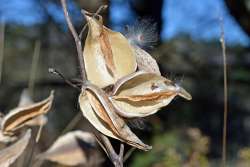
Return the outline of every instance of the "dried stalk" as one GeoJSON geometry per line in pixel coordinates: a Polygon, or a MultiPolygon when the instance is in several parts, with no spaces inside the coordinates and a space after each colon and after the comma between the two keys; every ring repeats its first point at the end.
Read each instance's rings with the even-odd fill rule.
{"type": "Polygon", "coordinates": [[[80,71],[82,80],[85,81],[87,80],[86,75],[84,63],[82,47],[82,44],[78,34],[77,33],[73,25],[70,17],[68,11],[67,7],[66,0],[61,0],[61,5],[62,5],[65,17],[68,27],[75,41],[76,49],[77,47],[78,62],[80,66],[80,71]]]}
{"type": "Polygon", "coordinates": [[[228,111],[228,93],[227,76],[227,67],[226,50],[225,44],[224,29],[223,20],[221,17],[220,22],[220,26],[221,34],[220,41],[222,50],[223,62],[223,73],[224,79],[223,77],[224,83],[224,107],[223,124],[223,128],[222,151],[222,167],[226,167],[226,162],[227,156],[226,151],[227,153],[227,133],[228,111]]]}
{"type": "Polygon", "coordinates": [[[95,133],[96,136],[98,141],[101,142],[98,144],[100,144],[114,165],[116,167],[123,167],[123,163],[124,161],[123,162],[124,148],[124,144],[121,143],[120,146],[119,154],[116,153],[109,139],[104,135],[100,133],[97,134],[95,133]]]}
{"type": "MultiPolygon", "coordinates": [[[[71,33],[74,38],[77,50],[79,64],[80,64],[81,71],[81,75],[83,83],[84,83],[87,81],[85,68],[84,63],[82,47],[82,44],[78,34],[77,33],[73,25],[70,17],[68,11],[67,7],[66,0],[61,0],[61,5],[62,5],[66,21],[69,29],[70,29],[71,33]]],[[[124,146],[121,142],[120,146],[120,150],[119,154],[116,153],[110,141],[107,137],[100,133],[98,133],[98,135],[106,150],[109,155],[110,158],[115,167],[123,167],[123,162],[124,146]]]]}
{"type": "Polygon", "coordinates": [[[30,97],[33,97],[34,90],[35,80],[37,70],[39,59],[40,53],[41,43],[38,39],[35,43],[34,51],[32,61],[30,73],[29,84],[28,82],[29,93],[30,97]]]}
{"type": "Polygon", "coordinates": [[[4,42],[5,28],[5,23],[3,23],[5,22],[1,23],[0,28],[0,85],[2,81],[3,67],[4,52],[4,42]]]}

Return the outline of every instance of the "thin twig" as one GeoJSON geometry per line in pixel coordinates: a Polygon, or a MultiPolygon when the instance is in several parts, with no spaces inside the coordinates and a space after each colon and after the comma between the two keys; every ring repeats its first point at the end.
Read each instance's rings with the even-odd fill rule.
{"type": "Polygon", "coordinates": [[[120,149],[119,154],[116,153],[109,139],[104,135],[100,133],[99,132],[99,136],[102,142],[106,149],[107,154],[108,152],[109,157],[114,165],[116,167],[123,167],[123,162],[124,148],[124,144],[121,143],[120,145],[120,149]]]}
{"type": "Polygon", "coordinates": [[[77,85],[73,83],[65,77],[64,76],[64,75],[57,70],[53,68],[49,68],[48,71],[49,73],[54,74],[62,78],[64,81],[66,83],[72,87],[80,91],[82,90],[77,86],[77,85]]]}
{"type": "Polygon", "coordinates": [[[3,67],[4,52],[4,48],[5,34],[5,24],[3,21],[0,26],[0,85],[2,81],[3,67]]]}
{"type": "Polygon", "coordinates": [[[123,160],[124,158],[123,162],[126,162],[127,160],[132,154],[136,149],[137,148],[133,147],[132,148],[128,150],[124,156],[124,157],[123,160]]]}
{"type": "Polygon", "coordinates": [[[65,17],[69,30],[70,30],[73,37],[74,38],[77,50],[77,55],[80,67],[81,79],[82,77],[83,82],[86,81],[86,75],[84,61],[82,47],[81,41],[73,25],[70,17],[68,12],[66,0],[61,0],[61,5],[62,5],[65,17]]]}
{"type": "Polygon", "coordinates": [[[226,51],[225,42],[224,31],[223,18],[221,18],[220,21],[220,26],[221,34],[220,41],[222,49],[223,63],[223,67],[224,85],[224,108],[223,125],[223,131],[222,148],[222,167],[226,167],[226,162],[227,156],[226,151],[227,153],[227,129],[228,105],[228,93],[227,76],[227,66],[226,51]]]}
{"type": "Polygon", "coordinates": [[[37,71],[38,64],[39,60],[40,53],[41,43],[38,39],[35,43],[34,51],[32,61],[30,73],[29,84],[28,82],[29,93],[30,97],[33,97],[34,89],[35,82],[35,78],[37,71]]]}
{"type": "MultiPolygon", "coordinates": [[[[99,7],[92,17],[93,18],[97,16],[101,11],[107,9],[108,5],[103,5],[99,7]]],[[[79,35],[80,40],[82,40],[82,37],[84,32],[87,27],[87,22],[82,29],[79,35]]],[[[81,10],[82,14],[85,15],[85,10],[81,10]]]]}

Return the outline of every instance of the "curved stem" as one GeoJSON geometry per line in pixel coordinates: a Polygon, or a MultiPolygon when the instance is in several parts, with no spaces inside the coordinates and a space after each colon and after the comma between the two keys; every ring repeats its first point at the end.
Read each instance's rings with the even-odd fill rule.
{"type": "Polygon", "coordinates": [[[83,82],[85,82],[87,78],[86,77],[85,67],[84,63],[82,47],[81,41],[78,34],[77,33],[72,23],[71,19],[69,15],[67,6],[66,1],[67,0],[61,0],[61,2],[63,9],[66,21],[69,29],[75,41],[76,46],[77,50],[77,54],[78,60],[80,67],[81,79],[82,77],[83,82]]]}

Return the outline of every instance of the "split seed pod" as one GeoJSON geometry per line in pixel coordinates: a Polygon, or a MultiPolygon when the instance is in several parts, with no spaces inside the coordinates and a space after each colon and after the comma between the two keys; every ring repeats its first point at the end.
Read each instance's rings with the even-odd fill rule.
{"type": "MultiPolygon", "coordinates": [[[[21,94],[19,102],[18,107],[23,107],[34,104],[34,102],[31,97],[29,93],[28,89],[24,89],[21,94]]],[[[42,115],[41,115],[30,120],[25,123],[25,125],[30,126],[44,126],[48,121],[48,119],[46,115],[44,114],[42,115]]]]}
{"type": "MultiPolygon", "coordinates": [[[[98,157],[94,157],[95,153],[94,150],[96,145],[96,141],[94,136],[90,133],[77,130],[77,131],[68,132],[68,133],[64,135],[59,137],[48,150],[41,154],[36,157],[40,159],[49,160],[61,164],[69,166],[83,165],[87,165],[91,159],[92,158],[96,158],[98,157]]],[[[97,162],[97,158],[93,161],[97,162]]]]}
{"type": "Polygon", "coordinates": [[[36,118],[47,113],[50,109],[51,108],[54,96],[53,90],[47,99],[44,100],[30,105],[26,105],[18,107],[10,111],[3,119],[1,123],[1,129],[3,134],[7,135],[7,134],[11,135],[20,128],[24,126],[28,122],[32,119],[36,118]]]}
{"type": "Polygon", "coordinates": [[[154,73],[149,73],[141,71],[132,74],[127,76],[121,79],[115,84],[113,92],[111,99],[114,105],[117,109],[118,114],[123,117],[127,118],[144,117],[155,113],[162,107],[166,106],[172,101],[174,97],[178,95],[188,100],[192,98],[190,94],[182,88],[171,81],[165,78],[154,73]]]}
{"type": "Polygon", "coordinates": [[[98,19],[88,16],[90,14],[86,12],[85,17],[87,21],[89,29],[85,44],[83,55],[85,62],[85,66],[88,80],[89,80],[94,84],[102,88],[115,83],[119,79],[125,76],[134,72],[137,67],[136,60],[133,49],[129,42],[121,33],[113,31],[109,29],[103,25],[102,17],[98,15],[98,19]]]}
{"type": "Polygon", "coordinates": [[[79,101],[80,107],[83,113],[83,114],[96,129],[105,135],[119,140],[135,147],[146,151],[147,150],[151,149],[151,146],[149,146],[143,143],[131,130],[126,123],[117,113],[118,113],[110,100],[103,90],[92,84],[88,84],[85,90],[83,90],[79,97],[79,101]]]}

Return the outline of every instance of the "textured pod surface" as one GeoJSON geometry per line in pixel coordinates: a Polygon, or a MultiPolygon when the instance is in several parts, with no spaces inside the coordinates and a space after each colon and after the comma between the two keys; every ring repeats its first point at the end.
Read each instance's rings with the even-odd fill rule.
{"type": "Polygon", "coordinates": [[[50,110],[53,101],[54,95],[53,91],[52,90],[49,97],[42,101],[28,105],[21,106],[14,109],[9,112],[3,119],[1,125],[1,127],[3,134],[11,134],[15,132],[17,130],[22,127],[28,122],[32,119],[45,114],[50,110]]]}
{"type": "Polygon", "coordinates": [[[87,155],[90,154],[95,148],[95,143],[96,145],[95,137],[90,133],[77,130],[78,131],[73,131],[59,137],[46,152],[39,154],[37,158],[42,159],[49,160],[61,164],[69,166],[84,165],[88,164],[88,158],[94,155],[87,155]]]}
{"type": "Polygon", "coordinates": [[[104,134],[111,137],[115,136],[114,138],[118,139],[126,143],[143,150],[147,150],[151,149],[151,147],[143,143],[130,129],[126,123],[117,113],[118,113],[110,100],[103,90],[100,89],[94,85],[90,84],[89,84],[86,89],[87,98],[89,101],[91,107],[93,108],[95,116],[99,119],[94,120],[99,122],[97,123],[92,120],[91,121],[86,109],[86,112],[82,106],[81,108],[84,115],[88,115],[88,118],[86,117],[87,118],[92,124],[95,128],[104,134]],[[100,124],[102,124],[102,128],[105,127],[105,131],[101,131],[100,124]],[[111,131],[113,135],[107,134],[106,133],[108,128],[110,134],[111,131]]]}
{"type": "Polygon", "coordinates": [[[132,46],[130,45],[128,41],[121,33],[113,31],[107,28],[103,25],[101,16],[99,16],[99,20],[86,15],[86,19],[88,22],[89,29],[85,44],[83,56],[85,61],[85,66],[88,80],[89,80],[94,84],[100,87],[104,87],[114,83],[120,78],[134,72],[137,67],[136,60],[132,46]]]}
{"type": "Polygon", "coordinates": [[[30,129],[26,131],[25,135],[21,138],[15,143],[0,151],[0,166],[3,167],[8,167],[13,163],[14,163],[19,156],[23,153],[29,142],[31,135],[31,131],[30,129]]]}
{"type": "Polygon", "coordinates": [[[115,135],[108,127],[105,122],[102,121],[95,112],[91,106],[90,102],[89,101],[87,96],[86,91],[82,91],[82,92],[79,97],[79,104],[84,117],[99,131],[105,135],[110,137],[113,138],[118,139],[115,135]]]}
{"type": "Polygon", "coordinates": [[[144,117],[153,114],[158,111],[162,107],[168,105],[172,101],[175,96],[179,95],[189,100],[191,99],[191,95],[182,88],[175,84],[171,81],[165,78],[154,73],[149,73],[140,71],[133,74],[127,76],[118,81],[115,86],[113,91],[113,95],[111,98],[114,105],[121,116],[128,118],[140,117],[144,117]]]}
{"type": "Polygon", "coordinates": [[[138,67],[139,70],[142,71],[148,72],[150,73],[154,73],[160,75],[161,75],[158,64],[157,63],[155,59],[148,53],[139,47],[134,45],[133,44],[134,52],[135,54],[138,67]]]}

